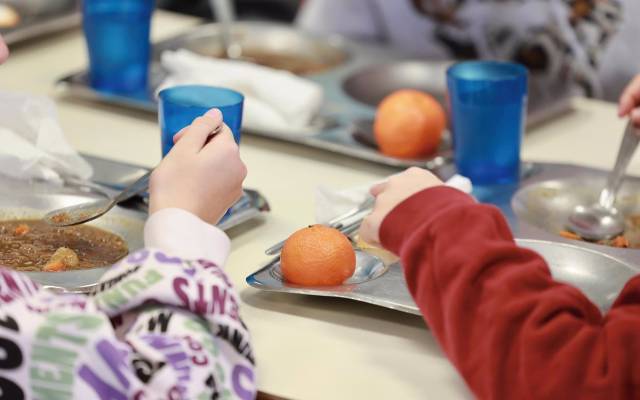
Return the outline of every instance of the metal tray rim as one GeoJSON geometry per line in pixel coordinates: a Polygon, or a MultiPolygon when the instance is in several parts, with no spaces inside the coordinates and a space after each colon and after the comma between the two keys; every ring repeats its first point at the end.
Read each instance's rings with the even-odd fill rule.
{"type": "Polygon", "coordinates": [[[19,26],[3,31],[2,35],[7,44],[10,45],[44,35],[59,32],[79,26],[82,19],[81,13],[75,8],[70,12],[53,16],[42,17],[40,22],[38,20],[27,22],[24,27],[19,26]]]}

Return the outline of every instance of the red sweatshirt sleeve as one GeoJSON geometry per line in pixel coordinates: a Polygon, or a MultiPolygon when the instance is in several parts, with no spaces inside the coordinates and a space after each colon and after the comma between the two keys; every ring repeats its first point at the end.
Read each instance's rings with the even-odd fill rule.
{"type": "Polygon", "coordinates": [[[605,317],[577,288],[554,281],[544,260],[533,251],[517,247],[507,224],[499,210],[492,206],[477,204],[466,194],[447,187],[437,187],[420,192],[401,203],[384,220],[381,227],[381,238],[383,245],[401,256],[409,288],[426,321],[446,353],[476,395],[482,399],[640,399],[640,277],[633,278],[627,284],[609,313],[605,317]]]}

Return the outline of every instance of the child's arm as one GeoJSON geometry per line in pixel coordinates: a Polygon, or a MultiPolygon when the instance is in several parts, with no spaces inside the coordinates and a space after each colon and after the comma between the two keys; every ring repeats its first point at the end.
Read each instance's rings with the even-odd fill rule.
{"type": "Polygon", "coordinates": [[[444,349],[476,395],[480,398],[524,399],[639,398],[640,392],[640,278],[634,278],[627,285],[608,315],[602,317],[596,307],[576,288],[553,281],[544,260],[534,252],[516,246],[508,226],[500,212],[491,206],[477,204],[467,195],[447,187],[435,187],[417,193],[400,203],[384,219],[380,228],[380,238],[383,245],[401,256],[409,288],[423,315],[444,349]]]}
{"type": "Polygon", "coordinates": [[[181,209],[162,209],[150,217],[145,228],[146,244],[157,249],[148,248],[132,254],[105,274],[96,293],[91,296],[56,294],[41,290],[20,273],[0,269],[0,350],[7,355],[6,362],[0,364],[0,391],[9,398],[53,398],[51,390],[57,390],[60,398],[104,398],[117,399],[140,398],[253,398],[256,392],[253,355],[249,334],[239,315],[239,299],[222,267],[229,251],[229,241],[224,233],[181,209]]]}
{"type": "Polygon", "coordinates": [[[226,126],[215,137],[210,136],[222,122],[221,111],[211,110],[177,135],[175,146],[153,173],[150,189],[150,216],[145,227],[145,244],[150,248],[133,253],[106,273],[94,295],[57,294],[42,290],[22,274],[0,269],[0,397],[15,399],[31,398],[136,399],[181,398],[192,399],[215,398],[253,399],[256,391],[251,344],[247,330],[238,314],[239,299],[222,268],[228,254],[230,240],[214,225],[241,194],[246,170],[230,131],[226,126]]]}

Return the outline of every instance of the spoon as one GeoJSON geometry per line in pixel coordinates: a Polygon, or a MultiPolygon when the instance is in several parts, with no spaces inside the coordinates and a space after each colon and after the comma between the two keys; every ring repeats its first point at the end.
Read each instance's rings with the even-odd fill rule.
{"type": "Polygon", "coordinates": [[[601,192],[597,203],[589,206],[577,205],[568,220],[568,228],[584,239],[594,241],[610,239],[622,233],[625,227],[624,219],[620,212],[614,206],[617,193],[623,180],[627,168],[640,140],[633,123],[629,120],[622,140],[613,171],[609,175],[605,186],[601,192]]]}
{"type": "Polygon", "coordinates": [[[50,212],[45,215],[44,220],[51,225],[60,227],[76,225],[93,220],[105,214],[116,205],[129,199],[147,190],[149,185],[149,180],[153,171],[152,169],[113,198],[84,203],[55,210],[50,212]]]}
{"type": "Polygon", "coordinates": [[[214,12],[216,18],[219,22],[221,27],[221,37],[225,56],[229,59],[240,59],[242,55],[242,49],[240,45],[233,40],[232,31],[232,27],[236,19],[234,9],[231,0],[209,0],[210,6],[214,12]]]}

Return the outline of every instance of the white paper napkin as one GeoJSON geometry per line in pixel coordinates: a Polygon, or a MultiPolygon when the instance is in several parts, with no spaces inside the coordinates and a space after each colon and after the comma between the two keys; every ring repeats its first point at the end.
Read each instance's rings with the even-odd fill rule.
{"type": "Polygon", "coordinates": [[[202,56],[184,49],[174,51],[164,51],[161,57],[162,66],[170,73],[158,90],[176,85],[197,84],[225,87],[241,92],[245,97],[243,121],[243,127],[252,130],[274,131],[289,134],[308,134],[311,121],[317,114],[323,102],[323,91],[320,85],[291,73],[241,61],[218,59],[202,56]]]}
{"type": "Polygon", "coordinates": [[[57,183],[62,183],[64,177],[70,177],[86,180],[92,175],[92,168],[67,142],[61,128],[58,123],[54,103],[46,98],[8,92],[0,92],[0,174],[16,179],[28,180],[33,179],[45,180],[57,183]]]}
{"type": "MultiPolygon", "coordinates": [[[[337,191],[320,185],[316,190],[315,196],[316,208],[316,223],[324,223],[355,208],[365,200],[369,194],[369,189],[378,182],[384,182],[383,181],[373,182],[368,184],[352,188],[337,191]]],[[[455,175],[444,184],[467,193],[471,193],[472,189],[471,181],[467,178],[459,175],[455,175]]]]}

